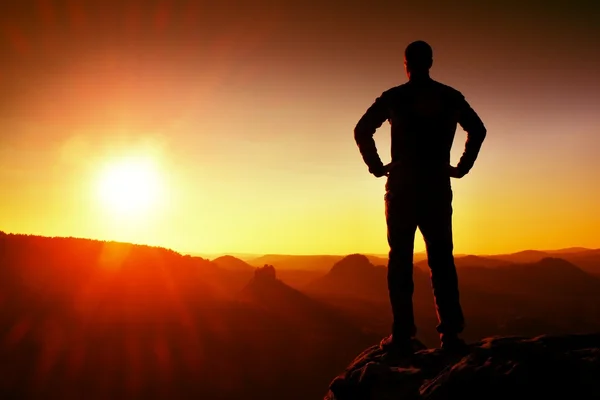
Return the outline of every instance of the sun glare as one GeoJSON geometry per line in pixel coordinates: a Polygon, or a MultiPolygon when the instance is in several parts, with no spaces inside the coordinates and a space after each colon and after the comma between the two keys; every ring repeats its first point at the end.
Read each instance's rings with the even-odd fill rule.
{"type": "Polygon", "coordinates": [[[109,211],[118,213],[122,215],[138,215],[148,213],[156,207],[161,196],[161,189],[160,175],[155,165],[151,160],[143,159],[127,159],[109,164],[101,173],[98,188],[98,192],[101,202],[109,211]]]}

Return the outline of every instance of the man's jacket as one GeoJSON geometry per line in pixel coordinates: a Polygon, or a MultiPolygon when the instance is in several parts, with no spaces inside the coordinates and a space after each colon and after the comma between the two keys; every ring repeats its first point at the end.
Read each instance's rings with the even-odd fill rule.
{"type": "Polygon", "coordinates": [[[486,128],[481,120],[459,91],[428,78],[418,81],[411,81],[386,91],[372,104],[356,125],[354,136],[360,152],[371,173],[381,170],[383,165],[376,148],[373,136],[376,130],[387,120],[391,125],[391,156],[394,167],[392,174],[419,176],[448,176],[450,161],[450,152],[458,124],[468,133],[464,152],[456,168],[464,175],[472,168],[486,134],[486,128]]]}

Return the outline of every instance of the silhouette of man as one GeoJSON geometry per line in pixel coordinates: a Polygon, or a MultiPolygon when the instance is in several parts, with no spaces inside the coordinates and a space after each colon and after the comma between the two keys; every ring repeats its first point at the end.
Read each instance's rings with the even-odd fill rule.
{"type": "Polygon", "coordinates": [[[409,82],[383,92],[361,118],[355,128],[354,135],[357,145],[370,173],[377,177],[387,176],[384,198],[389,248],[388,286],[393,315],[392,335],[382,341],[382,345],[401,352],[412,352],[412,339],[416,334],[412,299],[414,287],[413,278],[413,257],[415,233],[418,226],[425,241],[438,320],[437,330],[440,335],[442,349],[461,350],[466,345],[459,335],[464,330],[464,318],[459,299],[458,281],[453,254],[452,221],[452,192],[450,178],[461,178],[469,172],[477,157],[486,133],[484,124],[459,91],[435,81],[428,75],[434,59],[432,49],[426,42],[417,41],[408,45],[405,51],[405,68],[409,82]],[[373,137],[374,133],[387,119],[391,125],[391,164],[384,166],[378,154],[373,137]],[[464,151],[456,167],[450,165],[450,152],[458,123],[468,134],[464,151]]]}

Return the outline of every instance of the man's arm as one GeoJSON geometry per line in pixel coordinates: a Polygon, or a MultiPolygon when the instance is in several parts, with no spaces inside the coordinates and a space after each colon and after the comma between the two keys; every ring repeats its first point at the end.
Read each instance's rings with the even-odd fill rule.
{"type": "Polygon", "coordinates": [[[460,176],[466,175],[474,165],[487,132],[484,124],[462,95],[460,95],[459,104],[459,117],[458,121],[461,126],[467,133],[467,138],[464,151],[456,168],[460,176]]]}
{"type": "Polygon", "coordinates": [[[378,177],[384,176],[386,172],[383,164],[378,154],[375,142],[373,138],[376,131],[389,117],[389,109],[387,105],[387,97],[384,92],[368,109],[358,122],[354,130],[354,138],[364,161],[368,168],[370,173],[378,177]]]}

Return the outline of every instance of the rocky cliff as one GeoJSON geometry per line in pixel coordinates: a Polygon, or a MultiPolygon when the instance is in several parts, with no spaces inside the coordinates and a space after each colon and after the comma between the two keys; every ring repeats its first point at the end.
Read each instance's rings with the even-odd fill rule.
{"type": "Polygon", "coordinates": [[[471,345],[469,351],[460,355],[447,353],[440,349],[425,349],[418,351],[410,358],[394,359],[378,346],[368,348],[354,360],[344,373],[333,380],[325,400],[384,400],[391,399],[414,400],[420,399],[436,400],[478,398],[487,400],[560,398],[565,399],[600,399],[600,334],[589,335],[541,336],[532,338],[518,337],[497,337],[485,339],[471,345]]]}

